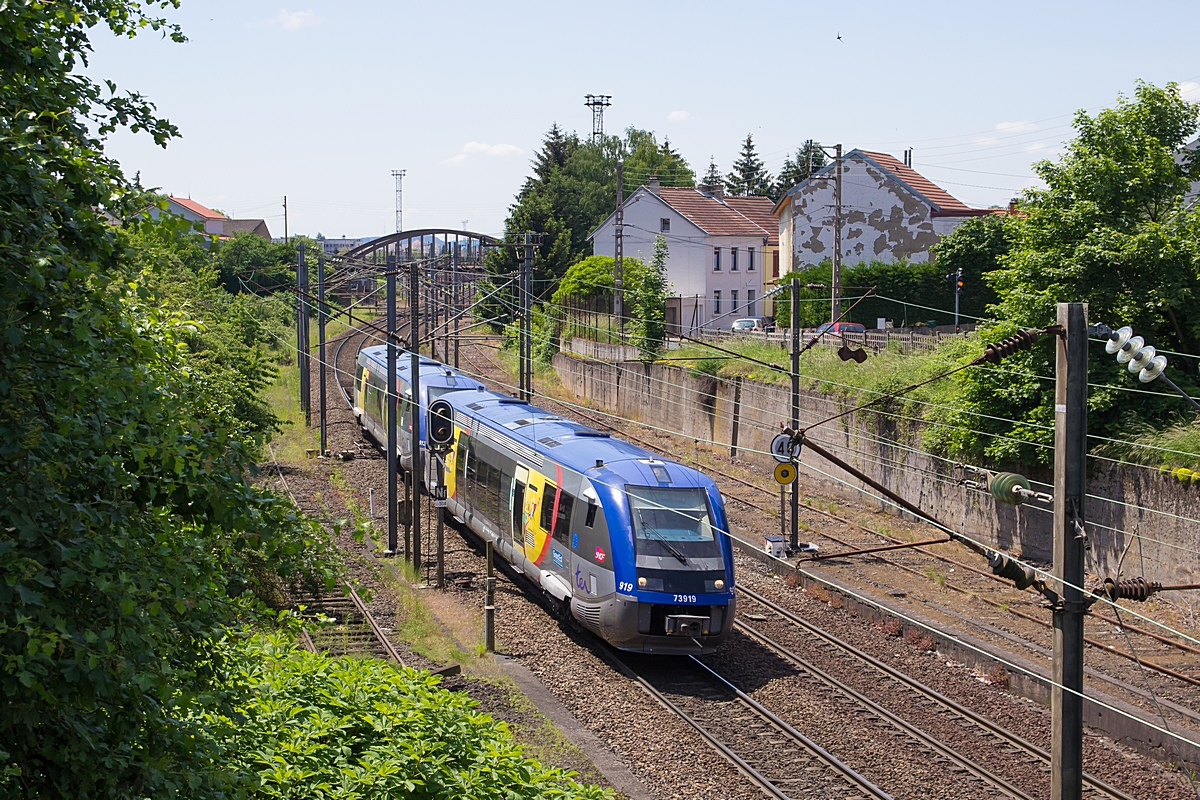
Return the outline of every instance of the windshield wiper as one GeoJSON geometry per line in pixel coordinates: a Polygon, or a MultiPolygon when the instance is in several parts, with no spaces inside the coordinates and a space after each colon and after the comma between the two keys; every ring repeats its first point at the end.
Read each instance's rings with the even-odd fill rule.
{"type": "Polygon", "coordinates": [[[687,564],[686,558],[681,552],[671,545],[669,541],[659,532],[652,526],[646,523],[644,518],[644,514],[639,513],[639,517],[643,529],[653,535],[656,539],[660,541],[665,548],[682,564],[687,564]]]}

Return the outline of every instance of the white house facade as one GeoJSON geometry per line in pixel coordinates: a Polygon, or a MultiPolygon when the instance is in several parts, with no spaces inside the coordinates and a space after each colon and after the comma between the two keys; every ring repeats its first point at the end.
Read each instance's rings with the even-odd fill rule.
{"type": "MultiPolygon", "coordinates": [[[[854,149],[845,155],[842,162],[842,224],[841,247],[842,265],[849,266],[870,260],[929,262],[934,244],[967,218],[1004,211],[970,208],[899,160],[887,154],[854,149]]],[[[791,267],[802,269],[832,258],[835,223],[835,165],[830,164],[787,192],[775,206],[781,250],[790,255],[791,267]]]]}
{"type": "MultiPolygon", "coordinates": [[[[718,192],[707,192],[696,189],[660,187],[655,183],[640,187],[624,201],[624,256],[650,261],[656,237],[662,235],[668,246],[666,275],[673,298],[667,302],[667,323],[675,331],[730,327],[737,318],[769,315],[763,295],[773,265],[777,264],[778,245],[776,221],[771,215],[773,203],[765,197],[727,197],[718,192]]],[[[590,234],[595,255],[615,255],[615,213],[590,234]]]]}

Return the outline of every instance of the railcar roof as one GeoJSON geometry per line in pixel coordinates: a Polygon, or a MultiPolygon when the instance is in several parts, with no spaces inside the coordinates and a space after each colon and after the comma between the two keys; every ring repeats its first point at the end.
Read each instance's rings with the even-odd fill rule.
{"type": "MultiPolygon", "coordinates": [[[[482,386],[482,383],[440,362],[422,356],[419,361],[421,382],[426,386],[430,385],[433,378],[455,377],[459,385],[466,389],[471,389],[482,386]]],[[[380,369],[386,371],[386,344],[363,348],[362,354],[380,369]]],[[[403,377],[411,370],[411,351],[397,349],[397,375],[403,377]]],[[[438,382],[439,387],[446,384],[438,382]]]]}
{"type": "Polygon", "coordinates": [[[449,401],[456,410],[473,417],[483,413],[489,425],[505,432],[520,444],[527,446],[580,473],[594,468],[598,459],[627,482],[653,485],[659,482],[649,462],[654,461],[671,474],[671,483],[675,485],[695,485],[706,482],[702,475],[682,465],[657,459],[654,454],[640,447],[503,394],[490,391],[468,390],[445,394],[442,399],[449,401]]]}

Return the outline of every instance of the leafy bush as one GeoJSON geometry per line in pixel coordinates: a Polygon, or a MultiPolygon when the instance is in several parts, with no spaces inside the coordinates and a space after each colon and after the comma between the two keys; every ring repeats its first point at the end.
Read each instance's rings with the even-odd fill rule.
{"type": "Polygon", "coordinates": [[[110,220],[131,220],[144,210],[144,194],[125,180],[117,164],[104,156],[101,137],[123,127],[147,132],[161,145],[177,133],[144,99],[92,81],[83,70],[90,28],[104,24],[118,37],[149,27],[182,42],[178,28],[150,15],[171,1],[69,0],[56,3],[9,3],[0,17],[0,177],[0,326],[0,764],[3,796],[109,798],[204,794],[221,788],[198,732],[181,720],[193,697],[209,691],[221,664],[212,644],[257,607],[247,589],[265,598],[277,594],[277,580],[331,578],[324,533],[300,520],[291,504],[253,486],[254,438],[234,409],[218,369],[198,369],[186,340],[197,330],[187,318],[159,305],[140,273],[128,233],[110,220]]]}
{"type": "Polygon", "coordinates": [[[524,757],[504,724],[476,711],[477,703],[464,695],[438,688],[439,679],[415,669],[397,668],[377,659],[337,658],[306,652],[280,636],[257,637],[241,648],[236,668],[224,687],[236,699],[227,711],[202,711],[202,722],[218,741],[230,772],[257,777],[248,795],[253,798],[412,798],[419,800],[558,798],[611,798],[610,792],[576,783],[562,770],[544,767],[524,757]]]}

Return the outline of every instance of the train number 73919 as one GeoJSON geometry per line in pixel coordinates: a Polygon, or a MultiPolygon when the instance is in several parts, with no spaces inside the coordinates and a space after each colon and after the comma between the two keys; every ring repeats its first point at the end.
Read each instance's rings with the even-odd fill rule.
{"type": "Polygon", "coordinates": [[[688,594],[686,595],[676,594],[673,595],[675,603],[697,603],[697,596],[688,594]]]}

